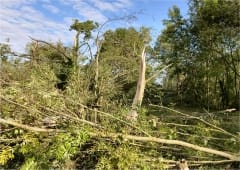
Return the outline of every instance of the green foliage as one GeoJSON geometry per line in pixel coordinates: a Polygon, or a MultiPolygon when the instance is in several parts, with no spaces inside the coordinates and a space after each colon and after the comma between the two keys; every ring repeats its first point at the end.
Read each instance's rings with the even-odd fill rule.
{"type": "Polygon", "coordinates": [[[116,145],[112,147],[110,147],[103,143],[102,144],[100,143],[98,147],[99,150],[104,150],[106,151],[104,155],[99,160],[97,166],[96,164],[97,169],[150,169],[158,167],[159,168],[160,166],[162,170],[166,166],[162,163],[151,164],[147,161],[146,156],[142,155],[139,151],[134,145],[130,145],[123,141],[119,140],[117,141],[118,145],[116,145]]]}
{"type": "Polygon", "coordinates": [[[129,104],[133,98],[139,69],[140,56],[144,45],[150,41],[150,36],[149,29],[143,27],[138,32],[135,28],[129,27],[131,28],[118,28],[114,31],[112,30],[106,31],[104,35],[104,39],[102,43],[99,58],[99,66],[100,85],[99,89],[103,96],[108,96],[110,100],[115,99],[124,104],[129,104]]]}
{"type": "Polygon", "coordinates": [[[10,160],[14,158],[14,156],[13,152],[14,152],[13,148],[9,147],[5,147],[7,148],[0,148],[2,149],[0,153],[0,165],[4,165],[10,160]]]}
{"type": "Polygon", "coordinates": [[[149,103],[154,104],[161,105],[163,101],[163,91],[162,93],[163,87],[161,85],[154,83],[150,82],[148,83],[147,84],[146,89],[145,91],[143,103],[145,104],[149,103]]]}
{"type": "Polygon", "coordinates": [[[27,159],[25,163],[22,165],[20,169],[22,170],[35,169],[40,169],[37,164],[37,161],[33,158],[29,158],[31,159],[27,159]]]}
{"type": "Polygon", "coordinates": [[[65,90],[67,84],[72,74],[74,66],[74,60],[72,56],[71,57],[71,52],[69,48],[62,46],[64,45],[60,42],[56,43],[57,44],[51,43],[47,44],[42,42],[43,43],[37,43],[37,46],[35,41],[30,44],[28,44],[28,50],[30,54],[31,56],[32,54],[32,61],[29,62],[31,63],[36,62],[41,65],[46,65],[51,68],[57,78],[56,81],[56,87],[62,90],[65,90]]]}
{"type": "Polygon", "coordinates": [[[71,157],[75,155],[78,150],[89,138],[88,134],[84,130],[78,129],[80,130],[74,129],[74,132],[72,133],[61,133],[55,136],[53,140],[53,144],[54,143],[50,148],[51,148],[50,155],[49,157],[55,158],[59,161],[71,160],[70,159],[71,157]],[[61,143],[58,143],[59,142],[61,143]]]}
{"type": "Polygon", "coordinates": [[[40,169],[51,168],[63,168],[67,162],[69,162],[78,151],[81,147],[89,138],[89,136],[85,130],[69,128],[69,132],[61,133],[54,135],[48,134],[50,135],[39,135],[28,133],[23,136],[23,140],[17,152],[23,154],[25,161],[22,166],[21,169],[36,168],[40,169]]]}
{"type": "Polygon", "coordinates": [[[70,27],[70,31],[73,30],[74,30],[84,35],[84,40],[89,40],[87,39],[91,38],[91,31],[96,29],[97,27],[98,29],[99,24],[95,22],[88,20],[84,22],[79,22],[79,20],[75,19],[73,23],[70,27]]]}
{"type": "Polygon", "coordinates": [[[2,65],[2,62],[8,61],[6,60],[10,57],[8,56],[11,55],[11,51],[12,51],[9,45],[4,43],[0,43],[0,65],[2,65]]]}
{"type": "Polygon", "coordinates": [[[239,107],[236,101],[238,101],[237,96],[239,93],[239,81],[240,76],[236,68],[238,68],[239,55],[238,47],[239,35],[238,30],[239,24],[237,10],[240,4],[237,1],[215,0],[204,1],[192,0],[190,2],[190,15],[188,19],[183,18],[180,13],[180,11],[176,6],[169,10],[169,19],[164,21],[165,27],[161,35],[160,34],[155,46],[155,49],[159,57],[165,63],[170,63],[174,65],[168,73],[164,81],[165,87],[176,92],[179,99],[178,104],[182,104],[194,106],[203,107],[210,109],[221,109],[231,107],[239,108],[239,107]]]}
{"type": "MultiPolygon", "coordinates": [[[[126,140],[123,135],[133,135],[141,137],[154,137],[170,140],[178,140],[205,147],[224,151],[238,155],[239,147],[239,124],[238,120],[239,112],[231,110],[218,112],[209,112],[201,107],[224,108],[235,107],[238,100],[239,90],[239,75],[237,71],[239,58],[239,48],[235,6],[240,4],[229,1],[205,1],[191,0],[190,19],[184,19],[176,6],[169,10],[169,19],[164,21],[165,28],[158,39],[153,52],[151,46],[147,48],[147,58],[152,60],[147,65],[147,76],[153,74],[153,70],[159,70],[155,66],[156,62],[173,65],[166,73],[162,84],[153,80],[147,82],[144,99],[142,107],[137,108],[139,115],[137,122],[130,122],[126,119],[136,89],[140,54],[144,45],[148,44],[151,39],[149,29],[143,27],[138,30],[134,28],[118,28],[104,33],[99,53],[99,65],[98,69],[94,58],[88,63],[82,65],[75,61],[75,55],[76,49],[65,47],[60,43],[47,43],[41,42],[28,44],[28,52],[30,59],[23,62],[10,58],[1,63],[0,72],[0,94],[1,99],[0,112],[1,118],[23,125],[1,124],[0,153],[0,160],[1,168],[12,169],[166,169],[170,166],[176,168],[174,163],[183,157],[190,161],[209,160],[221,160],[219,156],[198,151],[185,147],[138,140],[126,140]],[[198,110],[177,106],[185,104],[192,107],[198,106],[198,110]],[[50,130],[53,132],[37,132],[33,127],[43,130],[50,130]],[[156,106],[151,104],[159,105],[164,104],[171,108],[156,106]],[[226,16],[222,14],[223,10],[227,10],[226,16]],[[153,54],[157,55],[156,59],[151,58],[153,54]],[[99,74],[96,81],[96,72],[99,74]],[[176,107],[178,111],[171,110],[176,107]]],[[[84,36],[83,41],[88,41],[91,37],[94,30],[98,28],[98,24],[92,21],[80,22],[76,19],[70,29],[77,31],[78,35],[84,36]]],[[[1,57],[10,55],[10,49],[6,46],[1,46],[1,57]]],[[[201,165],[199,169],[216,168],[214,164],[210,166],[201,165]]],[[[218,169],[226,165],[216,165],[218,169]]]]}

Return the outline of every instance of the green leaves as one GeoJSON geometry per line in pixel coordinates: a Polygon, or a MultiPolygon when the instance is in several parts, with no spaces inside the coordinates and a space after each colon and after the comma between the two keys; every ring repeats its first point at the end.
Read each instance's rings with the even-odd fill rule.
{"type": "MultiPolygon", "coordinates": [[[[73,130],[69,127],[69,131],[65,133],[59,133],[53,136],[49,135],[38,136],[34,134],[30,133],[24,135],[22,144],[20,146],[19,150],[15,151],[23,154],[26,160],[22,166],[23,169],[27,169],[30,167],[36,167],[40,168],[49,167],[62,167],[67,162],[71,160],[76,154],[84,143],[89,140],[89,136],[85,130],[76,128],[73,130]]],[[[13,158],[10,152],[12,150],[5,150],[2,156],[4,156],[3,163],[6,163],[7,160],[13,158]]]]}
{"type": "Polygon", "coordinates": [[[75,19],[73,23],[70,27],[70,31],[73,30],[74,30],[84,35],[84,40],[89,40],[87,39],[91,38],[91,32],[100,26],[99,25],[99,24],[95,22],[88,20],[84,22],[79,22],[79,20],[75,19]]]}
{"type": "Polygon", "coordinates": [[[0,44],[1,56],[5,61],[1,63],[0,72],[1,115],[4,119],[8,119],[31,128],[29,130],[39,129],[46,130],[50,129],[49,133],[32,132],[7,125],[1,125],[0,152],[0,164],[7,169],[142,169],[164,169],[174,165],[179,158],[185,157],[191,161],[198,160],[214,159],[219,160],[219,156],[210,155],[202,151],[197,152],[183,145],[175,145],[174,142],[182,143],[187,142],[199,146],[236,153],[239,149],[238,120],[228,113],[222,112],[218,116],[205,110],[201,113],[185,110],[191,113],[186,114],[170,109],[166,112],[163,108],[154,109],[148,104],[166,105],[176,108],[187,105],[188,109],[193,106],[218,109],[222,107],[238,107],[239,87],[239,57],[238,24],[237,9],[239,5],[238,1],[211,0],[207,1],[191,0],[190,18],[184,18],[176,6],[169,10],[169,18],[164,21],[165,27],[157,40],[154,51],[150,46],[146,48],[148,65],[147,74],[151,75],[152,71],[160,69],[156,65],[161,64],[165,65],[171,63],[171,67],[157,81],[149,81],[146,87],[144,105],[137,108],[140,116],[137,122],[133,125],[126,121],[126,115],[129,111],[129,106],[134,95],[140,62],[139,57],[142,50],[151,40],[150,29],[143,27],[139,29],[131,28],[119,28],[107,31],[103,34],[103,38],[97,40],[99,50],[96,58],[92,57],[89,63],[79,64],[80,53],[78,49],[91,42],[92,34],[100,26],[92,21],[81,22],[75,19],[69,30],[77,31],[76,38],[81,44],[76,43],[73,47],[66,47],[61,43],[51,43],[39,41],[29,44],[28,48],[29,60],[22,62],[15,60],[9,61],[3,58],[11,53],[9,47],[0,44]],[[145,140],[157,138],[167,142],[156,143],[152,140],[145,140]],[[151,54],[157,56],[153,61],[151,54]],[[96,124],[99,126],[89,127],[96,124]]]}
{"type": "Polygon", "coordinates": [[[22,166],[21,166],[20,170],[24,170],[37,169],[35,170],[42,169],[38,167],[37,162],[34,158],[29,158],[29,160],[28,158],[22,166]]]}
{"type": "Polygon", "coordinates": [[[239,9],[240,5],[239,1],[213,0],[206,1],[190,0],[189,18],[184,19],[179,10],[176,6],[169,10],[169,19],[164,20],[165,27],[161,34],[158,38],[155,47],[156,52],[162,62],[167,64],[172,63],[172,68],[168,72],[164,81],[165,88],[169,88],[172,92],[176,92],[179,102],[176,104],[183,105],[188,105],[208,108],[209,109],[217,109],[231,107],[238,107],[236,104],[236,94],[239,94],[238,89],[239,83],[235,83],[240,79],[236,69],[238,65],[236,61],[239,61],[239,56],[236,47],[239,41],[235,39],[238,35],[239,22],[235,22],[238,18],[236,9],[239,9]],[[184,80],[180,78],[184,76],[184,80]]]}
{"type": "Polygon", "coordinates": [[[143,160],[142,162],[139,154],[138,151],[133,148],[129,145],[125,143],[121,143],[123,144],[119,144],[119,146],[113,147],[108,146],[104,145],[99,145],[99,150],[102,147],[108,151],[106,155],[101,157],[96,167],[99,169],[134,169],[138,168],[143,169],[147,167],[149,167],[143,160]]]}
{"type": "Polygon", "coordinates": [[[13,155],[14,149],[11,147],[3,147],[2,149],[1,147],[0,156],[0,165],[4,165],[10,160],[14,158],[14,153],[13,155]]]}
{"type": "Polygon", "coordinates": [[[69,133],[60,133],[55,136],[53,140],[54,143],[51,147],[50,145],[50,150],[54,151],[55,152],[51,152],[51,156],[50,157],[54,158],[56,157],[58,161],[61,161],[70,160],[71,157],[75,155],[78,150],[81,146],[83,144],[89,139],[89,137],[86,133],[86,132],[79,130],[78,130],[73,133],[75,134],[69,133]]]}

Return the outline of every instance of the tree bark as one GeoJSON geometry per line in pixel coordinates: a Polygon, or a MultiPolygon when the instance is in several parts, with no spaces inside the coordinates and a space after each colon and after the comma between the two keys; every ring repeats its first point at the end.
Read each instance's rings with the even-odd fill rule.
{"type": "Polygon", "coordinates": [[[13,126],[28,130],[36,132],[45,132],[49,133],[54,132],[64,132],[63,130],[55,129],[50,129],[42,128],[34,127],[26,125],[19,123],[16,122],[11,120],[7,120],[0,118],[0,123],[8,124],[13,126]]]}
{"type": "Polygon", "coordinates": [[[105,137],[110,138],[116,138],[121,137],[124,139],[137,141],[146,142],[152,142],[165,144],[172,145],[176,145],[184,147],[193,149],[194,150],[201,151],[203,152],[212,154],[227,158],[230,160],[239,162],[240,160],[240,158],[236,155],[231,154],[226,152],[217,150],[196,145],[182,141],[178,140],[174,140],[164,139],[153,137],[144,137],[140,136],[128,135],[113,133],[97,133],[99,134],[94,133],[90,133],[90,135],[97,136],[105,137]]]}
{"type": "Polygon", "coordinates": [[[141,106],[144,94],[145,86],[146,83],[145,82],[146,63],[145,61],[146,55],[145,51],[146,47],[147,46],[144,46],[142,51],[140,65],[139,76],[137,84],[137,87],[134,99],[133,100],[130,112],[128,114],[127,119],[131,120],[132,121],[136,121],[138,116],[137,109],[140,105],[141,106]]]}
{"type": "Polygon", "coordinates": [[[74,63],[75,68],[78,64],[77,62],[78,58],[79,46],[79,40],[80,32],[77,32],[74,39],[74,47],[73,51],[74,63]]]}

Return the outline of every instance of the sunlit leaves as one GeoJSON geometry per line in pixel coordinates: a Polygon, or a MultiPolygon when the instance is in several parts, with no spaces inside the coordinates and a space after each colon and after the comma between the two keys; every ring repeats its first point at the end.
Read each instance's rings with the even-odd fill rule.
{"type": "Polygon", "coordinates": [[[84,22],[79,22],[79,20],[75,19],[73,23],[70,27],[70,30],[74,30],[84,35],[84,39],[87,40],[90,38],[91,38],[91,31],[96,29],[97,27],[98,29],[99,24],[95,22],[89,20],[84,22]]]}
{"type": "Polygon", "coordinates": [[[2,149],[1,147],[0,156],[0,165],[4,165],[10,160],[14,158],[14,153],[13,155],[14,149],[10,147],[5,147],[7,148],[3,147],[2,149]]]}

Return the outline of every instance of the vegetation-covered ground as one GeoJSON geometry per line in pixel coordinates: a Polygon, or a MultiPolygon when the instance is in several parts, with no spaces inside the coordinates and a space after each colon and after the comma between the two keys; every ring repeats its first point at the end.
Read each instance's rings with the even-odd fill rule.
{"type": "MultiPolygon", "coordinates": [[[[150,28],[118,28],[114,30],[106,30],[106,25],[119,21],[115,19],[101,25],[92,21],[81,22],[75,19],[69,30],[76,32],[74,47],[66,47],[60,41],[56,43],[33,39],[27,46],[26,54],[16,54],[7,44],[0,44],[0,129],[0,169],[7,169],[179,169],[186,164],[179,160],[186,159],[189,169],[240,169],[240,133],[239,120],[240,91],[239,11],[240,1],[216,0],[191,0],[189,4],[189,18],[182,18],[179,8],[175,7],[169,10],[169,18],[164,21],[165,29],[160,33],[154,46],[150,45],[151,39],[150,28]]],[[[125,16],[121,21],[129,20],[134,16],[125,16]]]]}

